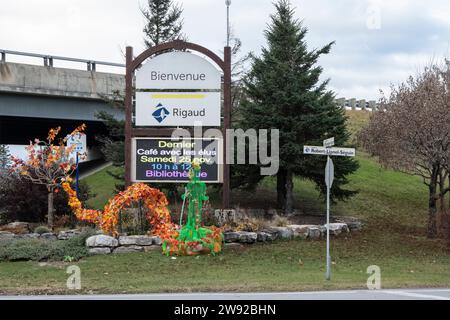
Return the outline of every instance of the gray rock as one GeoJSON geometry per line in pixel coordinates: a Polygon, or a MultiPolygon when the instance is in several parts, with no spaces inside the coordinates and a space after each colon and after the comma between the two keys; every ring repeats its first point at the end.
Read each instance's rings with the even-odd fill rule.
{"type": "Polygon", "coordinates": [[[146,236],[141,236],[137,235],[135,236],[123,236],[119,237],[119,244],[122,246],[149,246],[153,245],[154,241],[154,237],[146,236]]]}
{"type": "Polygon", "coordinates": [[[239,233],[239,242],[242,243],[255,243],[257,240],[257,233],[253,232],[249,232],[241,231],[237,233],[239,233]]]}
{"type": "Polygon", "coordinates": [[[41,236],[39,234],[35,233],[31,233],[27,234],[15,235],[14,239],[37,239],[41,236]]]}
{"type": "Polygon", "coordinates": [[[292,229],[294,238],[299,238],[304,240],[308,238],[309,234],[309,229],[307,225],[289,225],[288,228],[292,229]]]}
{"type": "Polygon", "coordinates": [[[10,232],[16,234],[26,234],[30,232],[30,228],[28,223],[24,222],[14,222],[0,227],[0,231],[5,231],[10,232]]]}
{"type": "Polygon", "coordinates": [[[363,225],[363,223],[358,218],[349,216],[336,216],[334,220],[334,222],[339,223],[346,223],[350,231],[359,231],[362,229],[363,225]]]}
{"type": "Polygon", "coordinates": [[[133,245],[129,246],[124,246],[118,247],[112,252],[115,254],[125,253],[142,252],[144,251],[144,247],[140,246],[133,245]]]}
{"type": "Polygon", "coordinates": [[[257,235],[257,241],[260,242],[264,242],[268,241],[269,237],[271,236],[270,233],[264,232],[258,232],[257,235]]]}
{"type": "Polygon", "coordinates": [[[162,241],[160,237],[157,236],[153,236],[153,245],[160,246],[162,245],[162,241]]]}
{"type": "Polygon", "coordinates": [[[40,235],[41,240],[42,239],[49,240],[53,241],[58,239],[57,238],[56,234],[52,233],[44,233],[40,235]]]}
{"type": "Polygon", "coordinates": [[[312,240],[318,240],[322,238],[324,228],[322,226],[310,225],[309,225],[307,226],[308,230],[308,238],[312,240]]]}
{"type": "Polygon", "coordinates": [[[363,226],[362,222],[358,221],[351,221],[353,222],[348,222],[347,225],[350,231],[361,231],[363,227],[363,226]]]}
{"type": "Polygon", "coordinates": [[[278,238],[283,239],[292,239],[294,235],[294,231],[291,229],[287,227],[273,227],[270,229],[277,231],[278,238]]]}
{"type": "MultiPolygon", "coordinates": [[[[342,233],[348,233],[350,232],[348,227],[347,224],[343,223],[330,223],[329,226],[330,230],[330,234],[336,236],[341,234],[342,233]]],[[[326,225],[324,225],[325,231],[326,233],[326,225]]]]}
{"type": "Polygon", "coordinates": [[[81,234],[81,232],[82,231],[74,229],[76,230],[72,230],[64,231],[59,232],[58,237],[57,235],[58,240],[67,240],[72,238],[76,236],[81,234]]]}
{"type": "Polygon", "coordinates": [[[226,243],[237,242],[239,242],[240,236],[239,232],[225,232],[224,235],[224,239],[226,243]]]}
{"type": "Polygon", "coordinates": [[[11,240],[15,237],[14,233],[6,231],[0,231],[0,240],[11,240]]]}
{"type": "Polygon", "coordinates": [[[104,255],[109,254],[111,253],[111,249],[108,247],[99,247],[95,248],[90,248],[88,251],[89,254],[94,255],[104,255]]]}
{"type": "Polygon", "coordinates": [[[118,240],[110,236],[104,235],[96,235],[89,237],[86,241],[86,246],[89,247],[117,247],[119,244],[118,240]]]}

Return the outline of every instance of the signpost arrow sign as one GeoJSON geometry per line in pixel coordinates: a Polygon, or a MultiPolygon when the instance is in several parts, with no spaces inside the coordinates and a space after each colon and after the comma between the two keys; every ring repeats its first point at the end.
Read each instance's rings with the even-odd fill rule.
{"type": "Polygon", "coordinates": [[[332,138],[324,140],[323,142],[323,146],[327,148],[330,147],[334,146],[335,144],[335,139],[333,136],[332,138]]]}

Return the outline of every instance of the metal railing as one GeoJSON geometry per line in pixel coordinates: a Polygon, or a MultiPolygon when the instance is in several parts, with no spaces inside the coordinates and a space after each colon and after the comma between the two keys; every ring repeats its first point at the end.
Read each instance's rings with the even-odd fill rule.
{"type": "Polygon", "coordinates": [[[46,55],[40,54],[30,53],[15,51],[0,49],[1,60],[2,64],[6,62],[6,55],[14,55],[31,57],[40,58],[44,60],[44,66],[49,67],[53,67],[54,60],[67,61],[69,62],[84,63],[87,65],[87,71],[96,71],[96,66],[99,65],[109,66],[116,67],[125,67],[125,64],[114,63],[101,61],[73,58],[58,56],[46,55]]]}

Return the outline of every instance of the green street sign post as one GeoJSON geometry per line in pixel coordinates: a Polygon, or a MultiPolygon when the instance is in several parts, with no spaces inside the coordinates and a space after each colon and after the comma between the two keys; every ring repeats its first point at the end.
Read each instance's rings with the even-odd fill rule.
{"type": "Polygon", "coordinates": [[[315,155],[327,155],[327,162],[325,170],[325,181],[327,189],[327,207],[326,211],[327,219],[326,217],[327,223],[326,225],[327,229],[326,254],[326,280],[331,280],[331,266],[330,243],[330,192],[333,184],[334,178],[334,164],[330,156],[337,156],[354,157],[356,154],[356,150],[352,148],[335,148],[333,147],[335,143],[334,138],[331,138],[323,141],[323,147],[315,146],[304,146],[304,154],[315,155]]]}

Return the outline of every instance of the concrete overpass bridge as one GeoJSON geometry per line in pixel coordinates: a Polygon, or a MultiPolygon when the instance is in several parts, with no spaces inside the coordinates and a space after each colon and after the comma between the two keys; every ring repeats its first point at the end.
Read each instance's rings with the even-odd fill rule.
{"type": "Polygon", "coordinates": [[[23,147],[36,137],[45,138],[49,128],[61,126],[63,130],[62,134],[66,134],[82,123],[87,123],[87,140],[89,152],[88,161],[101,157],[98,151],[98,143],[94,137],[107,132],[104,124],[95,116],[98,112],[105,111],[120,119],[124,119],[124,113],[111,105],[108,101],[113,99],[117,92],[124,92],[125,86],[125,74],[97,72],[97,66],[102,65],[121,69],[125,65],[105,62],[78,59],[0,50],[0,144],[10,145],[11,153],[21,157],[23,153],[23,147]],[[19,55],[43,59],[43,65],[36,65],[7,62],[10,55],[19,55]],[[65,68],[57,68],[52,65],[57,60],[86,64],[86,70],[81,70],[65,68]]]}

